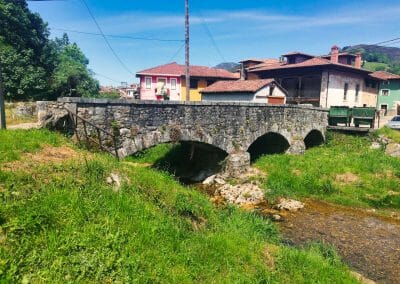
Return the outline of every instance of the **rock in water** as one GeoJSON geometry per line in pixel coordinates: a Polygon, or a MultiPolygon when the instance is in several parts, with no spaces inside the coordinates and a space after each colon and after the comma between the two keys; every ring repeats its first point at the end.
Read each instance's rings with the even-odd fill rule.
{"type": "Polygon", "coordinates": [[[210,185],[214,183],[215,181],[216,175],[211,175],[213,176],[210,176],[203,181],[202,184],[206,185],[210,185]]]}
{"type": "Polygon", "coordinates": [[[283,199],[280,199],[278,204],[276,206],[277,209],[281,210],[285,210],[293,212],[298,210],[304,208],[304,204],[302,202],[291,199],[287,199],[281,198],[283,199]]]}

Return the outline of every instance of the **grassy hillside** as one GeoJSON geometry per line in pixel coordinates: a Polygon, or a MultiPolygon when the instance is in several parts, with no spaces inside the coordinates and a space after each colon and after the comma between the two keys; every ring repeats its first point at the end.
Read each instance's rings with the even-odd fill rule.
{"type": "MultiPolygon", "coordinates": [[[[282,195],[298,198],[310,197],[352,206],[392,210],[400,210],[400,159],[386,156],[383,149],[377,150],[370,149],[371,141],[368,137],[361,137],[339,134],[328,135],[328,143],[323,146],[307,150],[304,156],[283,155],[265,156],[256,161],[256,166],[268,174],[268,179],[264,187],[273,189],[271,198],[282,195]]],[[[379,132],[398,140],[398,133],[386,128],[379,132]]]]}
{"type": "Polygon", "coordinates": [[[127,282],[150,283],[187,283],[191,282],[218,283],[356,283],[332,249],[319,245],[313,245],[303,251],[281,245],[274,225],[269,221],[231,207],[216,207],[204,196],[193,189],[180,185],[168,174],[126,162],[119,162],[107,155],[91,153],[76,148],[60,135],[42,130],[29,131],[0,131],[0,197],[2,205],[0,209],[0,282],[47,283],[127,282]],[[118,189],[107,183],[106,179],[112,172],[122,177],[122,186],[118,189]]]}
{"type": "Polygon", "coordinates": [[[364,62],[363,68],[374,72],[375,71],[387,71],[389,68],[389,64],[385,63],[373,62],[364,62]]]}
{"type": "Polygon", "coordinates": [[[352,53],[361,52],[362,56],[365,61],[364,68],[373,71],[379,71],[384,70],[396,74],[400,74],[400,48],[387,46],[371,45],[359,44],[361,45],[348,46],[344,47],[343,50],[352,53]]]}

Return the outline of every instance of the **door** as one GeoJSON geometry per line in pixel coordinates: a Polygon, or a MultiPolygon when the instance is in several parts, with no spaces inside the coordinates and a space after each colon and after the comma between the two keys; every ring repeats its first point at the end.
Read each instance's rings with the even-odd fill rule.
{"type": "Polygon", "coordinates": [[[388,106],[386,104],[382,104],[381,107],[381,111],[385,117],[387,114],[387,110],[388,106]]]}
{"type": "Polygon", "coordinates": [[[166,78],[157,78],[157,87],[156,92],[157,100],[159,100],[163,99],[167,92],[166,86],[167,80],[166,78]]]}

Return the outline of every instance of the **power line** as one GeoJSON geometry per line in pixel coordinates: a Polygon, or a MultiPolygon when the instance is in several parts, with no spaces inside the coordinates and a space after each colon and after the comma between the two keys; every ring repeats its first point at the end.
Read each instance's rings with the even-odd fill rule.
{"type": "Polygon", "coordinates": [[[392,42],[395,41],[399,41],[400,39],[400,37],[399,37],[397,38],[396,38],[389,40],[384,41],[373,44],[374,45],[380,45],[386,43],[392,42]]]}
{"type": "MultiPolygon", "coordinates": [[[[137,37],[125,35],[116,35],[104,34],[104,36],[108,37],[121,38],[137,40],[153,41],[168,42],[184,42],[184,40],[174,39],[167,39],[153,38],[141,37],[137,37]]],[[[68,32],[83,34],[90,35],[102,36],[102,34],[100,33],[89,32],[73,30],[60,28],[51,28],[52,30],[56,30],[68,32]]]]}
{"type": "Polygon", "coordinates": [[[105,75],[97,73],[97,72],[92,71],[94,75],[96,75],[104,78],[117,83],[120,83],[120,81],[113,79],[105,75]]]}
{"type": "Polygon", "coordinates": [[[178,55],[181,51],[185,45],[185,43],[183,43],[179,48],[170,59],[168,62],[173,62],[178,55]]]}
{"type": "Polygon", "coordinates": [[[217,44],[206,22],[201,12],[199,10],[198,14],[199,13],[202,23],[203,26],[206,32],[210,38],[212,43],[214,46],[217,52],[221,58],[223,62],[226,62],[225,58],[222,53],[217,44]]]}
{"type": "Polygon", "coordinates": [[[101,28],[93,14],[86,2],[85,0],[81,0],[87,9],[90,15],[97,27],[104,40],[111,51],[115,57],[121,65],[127,71],[132,75],[134,75],[134,73],[127,67],[114,50],[104,33],[101,28]]]}

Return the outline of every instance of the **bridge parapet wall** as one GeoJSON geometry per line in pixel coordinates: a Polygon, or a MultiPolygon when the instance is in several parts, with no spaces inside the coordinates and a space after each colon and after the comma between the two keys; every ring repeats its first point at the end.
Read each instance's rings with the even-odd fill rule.
{"type": "MultiPolygon", "coordinates": [[[[120,137],[120,146],[119,153],[121,157],[127,156],[150,147],[163,143],[183,141],[190,141],[210,144],[231,154],[246,152],[252,143],[260,137],[271,132],[277,133],[285,137],[290,146],[289,152],[300,153],[305,150],[304,139],[311,130],[319,130],[324,137],[326,127],[328,123],[328,112],[324,109],[312,107],[285,105],[271,105],[252,103],[194,102],[164,102],[78,98],[61,98],[56,102],[43,103],[39,110],[41,116],[47,118],[47,125],[51,118],[51,113],[62,116],[64,106],[89,121],[111,132],[117,130],[120,137]]],[[[78,124],[78,131],[83,132],[82,128],[78,124]]],[[[46,120],[41,119],[45,125],[46,120]]]]}

